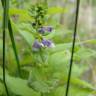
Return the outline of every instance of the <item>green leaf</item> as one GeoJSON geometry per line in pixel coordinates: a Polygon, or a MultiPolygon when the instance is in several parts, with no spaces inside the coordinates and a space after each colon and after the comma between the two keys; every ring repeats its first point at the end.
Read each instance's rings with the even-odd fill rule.
{"type": "Polygon", "coordinates": [[[73,63],[72,74],[72,76],[78,77],[82,76],[82,75],[85,71],[89,69],[88,65],[87,64],[83,65],[85,64],[79,64],[73,63]]]}
{"type": "Polygon", "coordinates": [[[30,47],[31,48],[34,42],[34,38],[35,39],[32,34],[32,33],[20,30],[19,32],[20,34],[28,44],[30,47]]]}
{"type": "MultiPolygon", "coordinates": [[[[71,86],[69,92],[69,96],[89,96],[90,95],[91,96],[93,94],[92,91],[87,90],[85,89],[79,88],[75,86],[71,86]]],[[[64,96],[65,95],[66,87],[67,86],[61,86],[59,87],[53,92],[48,95],[49,96],[64,96]]]]}
{"type": "Polygon", "coordinates": [[[94,44],[96,44],[96,39],[90,39],[85,41],[82,43],[94,44]]]}
{"type": "Polygon", "coordinates": [[[66,13],[67,11],[68,10],[61,7],[52,7],[48,9],[48,14],[52,15],[60,13],[66,13]]]}
{"type": "MultiPolygon", "coordinates": [[[[54,48],[48,49],[47,50],[51,53],[53,53],[61,51],[72,48],[72,43],[70,42],[71,43],[66,43],[56,44],[54,48]]],[[[76,49],[78,47],[82,44],[86,44],[90,42],[90,43],[94,42],[95,44],[95,40],[90,41],[92,40],[84,40],[86,41],[76,42],[75,47],[76,49]]],[[[95,55],[95,53],[94,49],[92,53],[94,53],[95,55]]],[[[80,47],[80,48],[81,48],[82,47],[80,47]]],[[[92,51],[92,50],[91,49],[91,51],[92,51]]]]}
{"type": "Polygon", "coordinates": [[[60,80],[60,79],[64,77],[67,73],[68,66],[70,57],[70,52],[68,50],[64,50],[66,51],[57,52],[49,56],[49,60],[48,61],[50,62],[48,62],[53,71],[54,75],[54,77],[55,77],[60,80]]]}
{"type": "MultiPolygon", "coordinates": [[[[71,80],[70,85],[71,83],[70,87],[69,92],[70,95],[68,96],[88,96],[89,94],[92,95],[95,90],[93,86],[85,81],[83,80],[81,80],[75,77],[72,77],[71,80]]],[[[67,83],[64,82],[68,82],[67,81],[66,77],[65,79],[66,75],[63,79],[64,84],[63,82],[60,86],[58,86],[56,90],[55,90],[47,96],[64,96],[65,94],[66,88],[67,87],[63,85],[67,83]]],[[[62,81],[61,80],[61,82],[62,82],[62,81]]]]}
{"type": "Polygon", "coordinates": [[[67,41],[72,39],[73,38],[68,39],[68,38],[71,34],[73,32],[65,28],[64,29],[62,28],[60,29],[52,30],[54,31],[45,37],[46,38],[51,39],[53,41],[57,44],[58,43],[63,43],[67,41]],[[58,37],[59,37],[59,38],[58,39],[58,37]]]}
{"type": "MultiPolygon", "coordinates": [[[[32,89],[28,87],[28,85],[27,80],[20,79],[20,78],[13,77],[9,76],[6,72],[6,82],[8,89],[8,91],[16,95],[23,96],[40,96],[39,93],[36,92],[32,89]]],[[[0,80],[3,81],[2,70],[0,67],[0,80]]]]}
{"type": "MultiPolygon", "coordinates": [[[[22,23],[24,24],[19,25],[19,27],[18,29],[14,23],[13,23],[15,28],[16,28],[17,31],[23,38],[31,49],[32,49],[32,46],[34,42],[34,38],[35,39],[33,34],[32,33],[32,27],[28,24],[22,23]],[[23,26],[23,27],[22,28],[22,26],[23,26]]],[[[34,31],[33,30],[33,32],[34,32],[34,31]]]]}
{"type": "Polygon", "coordinates": [[[62,64],[67,63],[65,62],[69,60],[71,55],[70,52],[71,51],[66,50],[65,51],[57,52],[53,54],[49,57],[49,64],[52,64],[56,66],[57,65],[59,66],[57,68],[62,65],[59,64],[62,64]]]}
{"type": "Polygon", "coordinates": [[[77,52],[75,52],[74,57],[75,60],[79,60],[77,59],[82,60],[86,60],[91,57],[96,57],[96,51],[85,47],[86,48],[79,48],[77,52]]]}
{"type": "Polygon", "coordinates": [[[49,91],[49,86],[43,81],[38,81],[40,80],[36,81],[35,80],[32,84],[31,82],[31,87],[35,90],[42,93],[48,93],[49,91]]]}
{"type": "Polygon", "coordinates": [[[72,77],[71,80],[71,84],[79,87],[80,88],[82,88],[88,90],[94,91],[95,89],[92,85],[85,81],[75,77],[72,77]]]}
{"type": "Polygon", "coordinates": [[[29,21],[33,20],[33,18],[29,16],[28,11],[23,9],[11,8],[10,8],[9,12],[10,16],[15,15],[16,15],[20,18],[17,18],[21,21],[29,21]]]}
{"type": "MultiPolygon", "coordinates": [[[[47,74],[48,76],[47,71],[49,70],[45,70],[45,69],[40,67],[39,69],[37,68],[33,68],[30,75],[29,82],[30,86],[35,90],[39,92],[46,93],[47,92],[48,94],[49,90],[49,86],[46,82],[48,77],[47,74]]],[[[50,72],[49,73],[50,75],[50,72]]],[[[50,77],[50,79],[51,79],[51,78],[50,77]]]]}
{"type": "Polygon", "coordinates": [[[72,43],[65,43],[61,44],[56,44],[54,48],[46,49],[52,54],[58,52],[59,52],[70,49],[72,47],[72,43]]]}
{"type": "Polygon", "coordinates": [[[17,95],[26,96],[39,96],[39,94],[34,91],[30,88],[28,87],[27,82],[26,80],[23,80],[19,78],[15,78],[11,77],[8,76],[6,82],[9,90],[11,90],[11,92],[17,95]]]}

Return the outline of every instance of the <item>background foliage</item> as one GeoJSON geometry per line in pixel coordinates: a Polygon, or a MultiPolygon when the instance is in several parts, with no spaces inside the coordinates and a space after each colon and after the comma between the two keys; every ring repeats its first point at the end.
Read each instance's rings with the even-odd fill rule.
{"type": "MultiPolygon", "coordinates": [[[[53,41],[56,47],[52,48],[45,48],[44,52],[35,53],[31,50],[33,49],[32,45],[34,44],[35,38],[34,34],[35,30],[32,26],[33,21],[34,23],[34,19],[30,14],[30,10],[32,6],[32,4],[36,4],[36,2],[42,2],[46,0],[10,0],[10,6],[9,13],[10,21],[9,32],[6,32],[6,81],[8,89],[10,96],[64,96],[65,92],[68,72],[69,66],[69,62],[71,54],[72,40],[72,36],[74,28],[75,10],[76,4],[76,0],[49,0],[47,1],[48,7],[47,15],[45,16],[46,18],[45,22],[46,21],[45,25],[49,26],[49,25],[53,27],[53,31],[49,34],[42,37],[53,41]],[[42,62],[42,59],[47,60],[46,62],[42,62]],[[20,77],[19,74],[18,68],[19,68],[20,66],[20,77]],[[42,58],[40,57],[42,53],[42,58]]],[[[96,44],[95,19],[95,13],[96,7],[95,9],[96,1],[94,0],[81,0],[79,19],[78,28],[78,33],[76,39],[76,44],[74,58],[74,63],[72,71],[72,76],[71,81],[70,92],[69,96],[95,96],[96,94],[96,67],[95,63],[96,59],[96,44]]],[[[2,23],[3,19],[2,15],[3,13],[3,9],[0,1],[0,96],[7,96],[6,93],[3,83],[2,62],[2,23]]]]}

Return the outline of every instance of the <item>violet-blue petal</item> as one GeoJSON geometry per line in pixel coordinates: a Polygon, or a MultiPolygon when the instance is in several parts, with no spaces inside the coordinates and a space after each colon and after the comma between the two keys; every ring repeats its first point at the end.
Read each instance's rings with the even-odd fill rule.
{"type": "Polygon", "coordinates": [[[47,29],[48,32],[51,32],[53,28],[50,26],[48,26],[47,29]]]}
{"type": "Polygon", "coordinates": [[[49,47],[53,47],[53,42],[50,40],[43,39],[42,42],[43,45],[49,47]]]}
{"type": "Polygon", "coordinates": [[[42,43],[44,46],[50,46],[51,42],[51,41],[44,39],[43,38],[42,43]]]}
{"type": "Polygon", "coordinates": [[[33,48],[38,49],[42,48],[41,47],[41,43],[37,40],[35,40],[33,44],[33,48]]]}
{"type": "Polygon", "coordinates": [[[43,34],[47,32],[51,32],[53,28],[50,26],[45,26],[41,27],[38,31],[39,31],[39,33],[43,34]]]}

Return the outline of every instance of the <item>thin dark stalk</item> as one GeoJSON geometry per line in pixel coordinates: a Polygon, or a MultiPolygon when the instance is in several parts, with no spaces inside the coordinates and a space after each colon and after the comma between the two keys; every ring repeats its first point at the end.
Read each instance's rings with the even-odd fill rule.
{"type": "Polygon", "coordinates": [[[6,79],[5,66],[5,32],[7,31],[3,30],[3,80],[5,88],[7,95],[8,96],[9,96],[8,89],[6,83],[6,79]]]}
{"type": "MultiPolygon", "coordinates": [[[[13,32],[10,19],[8,17],[8,28],[10,37],[12,44],[13,49],[15,56],[17,64],[18,71],[18,75],[21,76],[21,71],[19,59],[17,52],[16,46],[13,34],[13,32]]],[[[4,5],[4,0],[1,0],[1,2],[4,9],[5,3],[4,5]]]]}
{"type": "Polygon", "coordinates": [[[18,71],[17,71],[19,76],[21,77],[21,70],[20,65],[19,58],[17,54],[17,51],[15,42],[13,34],[13,32],[10,19],[8,21],[8,28],[10,37],[12,44],[13,49],[15,56],[17,64],[17,67],[18,71]]]}
{"type": "Polygon", "coordinates": [[[9,0],[4,0],[2,4],[4,5],[4,9],[3,18],[3,80],[6,92],[7,96],[9,96],[8,89],[6,83],[6,79],[5,66],[5,34],[7,29],[8,21],[8,12],[9,4],[9,0]]]}
{"type": "Polygon", "coordinates": [[[76,11],[75,25],[73,37],[72,50],[71,54],[70,65],[68,77],[67,85],[66,92],[65,96],[69,96],[68,95],[70,84],[70,82],[72,70],[73,62],[74,52],[76,39],[77,31],[78,20],[79,10],[80,0],[77,0],[76,11]]]}

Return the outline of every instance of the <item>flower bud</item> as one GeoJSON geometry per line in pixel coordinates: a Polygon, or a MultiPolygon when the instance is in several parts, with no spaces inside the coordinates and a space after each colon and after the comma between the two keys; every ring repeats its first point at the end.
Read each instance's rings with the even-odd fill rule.
{"type": "Polygon", "coordinates": [[[50,26],[43,26],[45,27],[41,27],[38,31],[40,32],[38,33],[45,34],[53,31],[51,30],[54,29],[50,26]]]}

